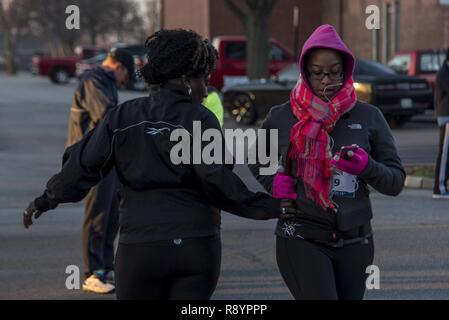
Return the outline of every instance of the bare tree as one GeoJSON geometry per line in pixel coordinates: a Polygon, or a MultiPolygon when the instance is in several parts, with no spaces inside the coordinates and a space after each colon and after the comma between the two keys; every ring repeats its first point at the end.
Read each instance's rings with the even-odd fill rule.
{"type": "Polygon", "coordinates": [[[112,17],[113,9],[110,5],[111,0],[98,0],[94,1],[88,0],[78,0],[80,8],[81,16],[81,29],[84,35],[87,35],[91,44],[96,46],[99,35],[103,35],[109,32],[110,28],[112,28],[114,24],[112,17]]]}
{"type": "Polygon", "coordinates": [[[116,36],[118,41],[122,42],[128,39],[136,40],[140,41],[145,33],[144,23],[142,17],[143,13],[139,12],[139,8],[137,4],[134,0],[108,0],[111,12],[110,19],[111,23],[111,27],[109,31],[113,32],[116,36]]]}
{"type": "Polygon", "coordinates": [[[0,1],[0,29],[4,39],[5,45],[5,53],[4,57],[5,61],[5,73],[12,75],[16,74],[17,70],[14,60],[15,52],[16,51],[15,46],[15,37],[12,31],[11,24],[9,20],[9,16],[7,10],[9,9],[2,3],[5,1],[0,1]]]}
{"type": "Polygon", "coordinates": [[[269,78],[269,59],[268,22],[273,9],[277,2],[277,0],[245,0],[246,11],[233,0],[224,0],[228,7],[244,26],[247,38],[247,74],[250,79],[263,78],[269,78]]]}
{"type": "Polygon", "coordinates": [[[5,72],[8,74],[13,75],[17,73],[17,67],[15,63],[17,37],[25,30],[27,23],[28,10],[27,9],[27,2],[23,0],[10,1],[4,0],[0,0],[0,32],[3,36],[4,42],[4,46],[5,72]]]}
{"type": "Polygon", "coordinates": [[[161,0],[147,0],[146,3],[147,16],[149,21],[149,26],[148,31],[149,35],[150,35],[161,29],[162,21],[161,13],[162,5],[161,0]]]}
{"type": "Polygon", "coordinates": [[[145,30],[141,13],[135,0],[12,0],[0,0],[0,30],[5,41],[6,52],[5,56],[8,73],[15,73],[14,59],[17,36],[20,32],[22,27],[26,27],[36,35],[41,37],[47,42],[52,55],[69,55],[74,53],[75,46],[85,39],[89,39],[91,44],[96,45],[98,36],[106,37],[114,34],[119,41],[131,39],[141,41],[147,35],[145,30]],[[69,5],[77,5],[80,9],[81,26],[80,30],[66,28],[66,20],[68,16],[65,11],[69,5]]]}
{"type": "Polygon", "coordinates": [[[91,44],[96,45],[99,35],[104,39],[111,35],[116,41],[124,41],[129,38],[141,40],[141,34],[144,30],[143,20],[135,0],[78,0],[71,2],[79,3],[81,14],[81,30],[83,34],[88,36],[91,44]]]}
{"type": "Polygon", "coordinates": [[[47,39],[51,39],[50,45],[54,54],[68,54],[72,53],[76,44],[86,37],[92,45],[96,45],[99,37],[105,39],[112,35],[117,41],[124,41],[130,39],[140,40],[143,38],[144,30],[142,18],[135,0],[54,0],[50,1],[46,0],[32,0],[34,5],[34,11],[33,15],[35,23],[40,26],[41,34],[46,36],[47,39]],[[67,30],[65,27],[65,20],[67,16],[64,9],[70,4],[76,5],[80,8],[81,30],[67,30]]]}
{"type": "Polygon", "coordinates": [[[65,12],[67,6],[74,4],[80,6],[81,1],[71,0],[64,0],[52,1],[50,2],[46,0],[28,0],[31,4],[31,22],[35,28],[35,32],[46,39],[50,47],[51,53],[55,55],[64,55],[73,54],[76,43],[80,40],[83,30],[75,30],[68,30],[65,25],[65,23],[67,16],[65,12]]]}

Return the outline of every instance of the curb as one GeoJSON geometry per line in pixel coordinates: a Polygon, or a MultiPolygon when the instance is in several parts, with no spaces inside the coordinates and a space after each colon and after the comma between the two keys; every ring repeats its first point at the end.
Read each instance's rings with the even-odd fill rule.
{"type": "Polygon", "coordinates": [[[405,180],[404,186],[405,188],[416,189],[433,190],[434,184],[434,179],[425,177],[413,176],[407,176],[405,180]]]}

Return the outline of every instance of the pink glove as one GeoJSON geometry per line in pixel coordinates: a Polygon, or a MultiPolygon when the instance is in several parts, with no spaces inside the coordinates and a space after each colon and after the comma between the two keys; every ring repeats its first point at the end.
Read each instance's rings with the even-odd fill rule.
{"type": "Polygon", "coordinates": [[[281,172],[278,172],[275,177],[273,181],[273,188],[272,193],[274,198],[279,199],[283,199],[296,200],[297,198],[295,183],[296,179],[281,172]]]}
{"type": "Polygon", "coordinates": [[[353,156],[348,160],[344,159],[340,156],[340,152],[337,152],[333,159],[331,160],[331,164],[338,169],[347,173],[357,176],[361,174],[366,168],[368,164],[369,156],[367,152],[361,148],[357,148],[359,149],[355,150],[353,156]]]}

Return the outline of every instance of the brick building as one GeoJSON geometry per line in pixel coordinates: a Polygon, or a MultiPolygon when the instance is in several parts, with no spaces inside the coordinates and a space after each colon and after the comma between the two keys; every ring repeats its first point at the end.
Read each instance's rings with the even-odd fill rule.
{"type": "MultiPolygon", "coordinates": [[[[445,0],[278,0],[269,22],[270,36],[275,38],[289,48],[294,49],[294,39],[293,14],[295,6],[299,8],[299,42],[300,46],[317,26],[324,23],[329,23],[335,26],[345,41],[358,57],[386,61],[394,51],[403,50],[444,48],[449,46],[449,5],[442,5],[449,2],[445,0]],[[366,29],[365,22],[368,16],[365,12],[368,5],[376,5],[380,10],[380,30],[374,31],[366,29]]],[[[229,10],[223,0],[162,0],[163,24],[165,28],[183,27],[192,29],[209,38],[221,35],[244,35],[244,29],[240,22],[229,10]]],[[[237,0],[238,5],[242,5],[246,0],[237,0]]]]}
{"type": "MultiPolygon", "coordinates": [[[[244,35],[244,29],[241,23],[227,7],[223,0],[163,0],[163,26],[166,28],[173,28],[180,27],[192,29],[209,38],[221,35],[244,35]]],[[[269,27],[270,37],[276,38],[280,42],[293,51],[294,47],[294,38],[293,13],[295,5],[299,7],[299,43],[303,43],[307,37],[321,23],[321,0],[278,0],[270,18],[269,27]]],[[[246,0],[237,0],[236,3],[241,4],[246,0]]]]}
{"type": "Polygon", "coordinates": [[[349,0],[344,1],[322,0],[323,11],[322,22],[337,25],[338,21],[339,4],[341,1],[342,23],[340,33],[345,41],[358,56],[365,58],[386,62],[393,52],[401,50],[432,49],[447,48],[449,44],[449,5],[445,6],[440,3],[445,1],[437,0],[349,0]],[[364,11],[368,5],[376,5],[380,10],[380,31],[368,30],[365,26],[365,22],[368,16],[364,11]]]}

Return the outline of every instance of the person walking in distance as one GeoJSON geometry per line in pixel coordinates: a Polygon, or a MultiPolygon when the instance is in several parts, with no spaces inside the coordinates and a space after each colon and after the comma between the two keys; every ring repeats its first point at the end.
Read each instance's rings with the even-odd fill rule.
{"type": "Polygon", "coordinates": [[[437,74],[434,102],[436,115],[440,132],[439,151],[436,163],[435,174],[435,181],[433,193],[433,199],[449,199],[448,178],[449,180],[449,48],[448,48],[445,61],[444,62],[437,74]]]}
{"type": "MultiPolygon", "coordinates": [[[[119,184],[116,174],[113,169],[109,174],[104,177],[98,184],[92,187],[85,199],[85,217],[83,225],[82,244],[85,280],[82,287],[86,291],[103,294],[114,292],[114,241],[118,232],[118,192],[119,184]]],[[[121,49],[110,51],[102,65],[86,72],[82,77],[74,96],[69,119],[67,148],[78,142],[91,130],[94,129],[103,118],[107,111],[115,107],[118,103],[117,87],[128,83],[134,74],[134,61],[132,56],[128,51],[121,49]]]]}

